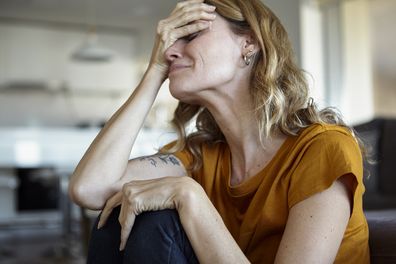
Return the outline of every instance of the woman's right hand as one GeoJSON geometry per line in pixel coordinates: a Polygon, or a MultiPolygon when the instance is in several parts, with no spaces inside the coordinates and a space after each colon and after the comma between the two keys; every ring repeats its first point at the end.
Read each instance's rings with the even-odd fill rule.
{"type": "Polygon", "coordinates": [[[200,31],[210,27],[211,21],[215,20],[215,7],[204,3],[204,0],[186,0],[188,1],[179,2],[168,18],[161,20],[158,24],[155,42],[150,61],[150,66],[158,69],[163,74],[165,79],[167,77],[169,64],[165,57],[165,51],[179,39],[200,31]]]}

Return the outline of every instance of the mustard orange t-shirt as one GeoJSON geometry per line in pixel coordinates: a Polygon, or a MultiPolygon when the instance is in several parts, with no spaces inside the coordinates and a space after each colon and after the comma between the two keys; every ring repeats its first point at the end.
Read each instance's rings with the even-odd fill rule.
{"type": "MultiPolygon", "coordinates": [[[[345,174],[355,175],[357,186],[353,194],[353,210],[345,233],[336,258],[335,263],[369,263],[368,226],[362,208],[362,196],[364,192],[361,152],[356,141],[346,129],[332,125],[313,125],[303,130],[297,137],[288,137],[268,165],[260,172],[239,185],[235,186],[230,186],[230,151],[226,143],[202,144],[203,164],[201,169],[191,175],[196,181],[202,185],[208,196],[220,214],[226,226],[248,259],[253,263],[273,263],[286,225],[289,210],[297,203],[309,197],[330,187],[335,180],[345,174]]],[[[175,154],[184,164],[188,168],[192,161],[192,155],[185,150],[175,154]]]]}

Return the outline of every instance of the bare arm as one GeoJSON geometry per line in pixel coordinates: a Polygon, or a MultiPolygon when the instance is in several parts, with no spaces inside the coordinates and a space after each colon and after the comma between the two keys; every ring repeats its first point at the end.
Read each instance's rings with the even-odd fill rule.
{"type": "Polygon", "coordinates": [[[69,192],[72,200],[81,205],[93,209],[100,209],[104,204],[106,200],[112,193],[115,184],[126,172],[129,157],[133,144],[144,121],[152,105],[164,78],[162,74],[153,68],[148,71],[139,85],[134,92],[122,106],[111,118],[97,136],[86,152],[76,168],[71,178],[69,186],[69,192]]]}
{"type": "MultiPolygon", "coordinates": [[[[156,178],[163,174],[157,170],[158,174],[152,171],[145,171],[133,167],[140,162],[133,161],[128,162],[129,156],[138,133],[155,99],[162,83],[166,79],[169,65],[164,55],[165,51],[179,39],[209,27],[209,21],[215,18],[213,14],[214,9],[203,3],[203,0],[192,0],[179,3],[169,17],[158,24],[156,39],[148,69],[142,80],[131,96],[111,118],[92,143],[77,166],[70,180],[69,193],[73,201],[84,207],[95,209],[101,209],[108,198],[120,189],[127,179],[132,180],[132,176],[145,175],[146,179],[152,177],[156,178]],[[192,21],[200,21],[195,23],[192,21]]],[[[169,171],[169,175],[179,175],[181,171],[169,171]]]]}
{"type": "Polygon", "coordinates": [[[136,216],[145,211],[153,211],[165,209],[174,209],[178,210],[182,225],[192,245],[200,263],[250,263],[226,227],[221,217],[201,186],[190,177],[162,177],[157,179],[141,180],[133,180],[123,185],[122,190],[111,197],[107,202],[102,212],[98,226],[99,229],[105,225],[108,217],[114,208],[121,205],[119,220],[121,227],[121,239],[120,250],[124,249],[125,245],[133,226],[136,216]]]}
{"type": "Polygon", "coordinates": [[[352,188],[354,180],[352,175],[345,175],[333,183],[331,187],[323,192],[316,194],[300,202],[291,208],[285,230],[276,256],[275,263],[333,263],[335,259],[350,217],[352,188]]]}
{"type": "Polygon", "coordinates": [[[165,177],[171,175],[175,177],[187,176],[187,172],[184,166],[178,158],[173,155],[169,154],[157,154],[150,156],[140,157],[129,161],[126,171],[122,177],[113,185],[113,190],[119,191],[122,189],[123,185],[133,180],[134,181],[154,179],[165,177]]]}
{"type": "Polygon", "coordinates": [[[179,205],[177,209],[179,214],[182,225],[197,256],[200,263],[250,263],[226,227],[220,215],[200,185],[192,183],[190,188],[186,188],[187,192],[182,192],[179,205]]]}

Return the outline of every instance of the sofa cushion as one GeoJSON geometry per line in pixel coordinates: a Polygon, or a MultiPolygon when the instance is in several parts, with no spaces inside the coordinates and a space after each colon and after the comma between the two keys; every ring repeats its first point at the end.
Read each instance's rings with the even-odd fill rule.
{"type": "Polygon", "coordinates": [[[369,227],[369,240],[371,259],[371,263],[396,263],[396,209],[392,209],[390,210],[367,211],[365,212],[369,227]]]}

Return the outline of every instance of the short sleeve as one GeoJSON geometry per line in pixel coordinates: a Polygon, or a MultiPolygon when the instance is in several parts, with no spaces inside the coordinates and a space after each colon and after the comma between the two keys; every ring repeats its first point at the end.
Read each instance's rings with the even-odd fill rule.
{"type": "MultiPolygon", "coordinates": [[[[303,150],[291,174],[288,195],[288,200],[289,208],[315,194],[323,191],[330,187],[336,179],[347,174],[352,174],[355,178],[358,184],[354,184],[357,186],[362,183],[363,172],[362,165],[362,159],[361,152],[356,140],[352,135],[338,131],[325,131],[312,139],[303,150]]],[[[356,187],[353,191],[353,197],[355,197],[356,187]]]]}

